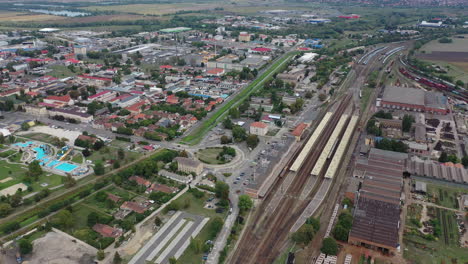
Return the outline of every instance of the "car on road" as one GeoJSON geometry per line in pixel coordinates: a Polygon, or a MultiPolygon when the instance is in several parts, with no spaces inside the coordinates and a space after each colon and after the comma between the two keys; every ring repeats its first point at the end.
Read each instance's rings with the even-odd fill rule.
{"type": "Polygon", "coordinates": [[[239,181],[234,181],[233,184],[237,184],[238,182],[239,181]]]}
{"type": "Polygon", "coordinates": [[[238,181],[242,179],[239,177],[237,177],[236,180],[238,180],[238,181]]]}

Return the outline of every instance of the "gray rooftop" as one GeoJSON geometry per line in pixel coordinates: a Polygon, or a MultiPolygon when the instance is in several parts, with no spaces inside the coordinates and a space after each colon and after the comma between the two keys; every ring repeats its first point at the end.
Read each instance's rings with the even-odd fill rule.
{"type": "Polygon", "coordinates": [[[382,100],[384,101],[400,103],[407,104],[425,106],[425,93],[423,90],[412,88],[406,88],[394,86],[387,86],[384,91],[382,100]]]}
{"type": "Polygon", "coordinates": [[[382,156],[391,159],[399,160],[403,160],[408,158],[408,154],[406,153],[397,152],[384,150],[379,149],[375,148],[371,148],[370,152],[370,156],[375,155],[382,156]]]}

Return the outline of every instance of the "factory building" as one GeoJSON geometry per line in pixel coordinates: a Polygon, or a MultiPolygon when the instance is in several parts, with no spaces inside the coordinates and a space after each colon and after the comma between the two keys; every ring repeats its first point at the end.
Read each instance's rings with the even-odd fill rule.
{"type": "Polygon", "coordinates": [[[447,98],[442,93],[429,91],[429,92],[420,89],[399,87],[395,86],[389,86],[385,88],[383,96],[379,103],[381,107],[385,108],[403,110],[419,112],[424,112],[438,114],[446,114],[449,112],[448,107],[448,102],[447,98]]]}

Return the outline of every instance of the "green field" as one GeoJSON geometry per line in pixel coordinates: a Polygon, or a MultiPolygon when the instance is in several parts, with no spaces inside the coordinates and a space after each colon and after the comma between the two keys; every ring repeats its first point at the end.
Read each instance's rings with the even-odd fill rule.
{"type": "Polygon", "coordinates": [[[206,133],[218,124],[228,113],[229,109],[236,106],[240,104],[252,93],[258,89],[277,72],[299,52],[290,52],[277,61],[259,77],[256,79],[249,85],[240,92],[231,100],[221,106],[212,116],[205,120],[195,129],[188,135],[182,139],[181,143],[186,144],[193,145],[198,143],[202,140],[206,133]]]}
{"type": "Polygon", "coordinates": [[[203,162],[209,164],[223,164],[227,163],[217,159],[218,155],[223,151],[223,149],[219,147],[220,148],[209,148],[203,149],[198,151],[197,156],[198,159],[203,162]]]}
{"type": "MultiPolygon", "coordinates": [[[[87,160],[91,160],[94,164],[98,161],[103,162],[105,165],[105,161],[112,160],[119,160],[121,166],[133,161],[141,156],[143,154],[131,151],[125,151],[125,155],[124,159],[119,159],[118,156],[118,148],[116,148],[109,146],[105,146],[98,151],[94,151],[91,153],[93,154],[88,157],[86,157],[87,160]]],[[[106,172],[108,172],[112,170],[112,166],[108,166],[110,167],[106,167],[106,172]]]]}
{"type": "Polygon", "coordinates": [[[437,185],[427,183],[427,194],[430,201],[438,205],[449,208],[459,209],[459,206],[457,198],[460,195],[464,194],[468,194],[468,189],[459,188],[451,187],[444,185],[437,185]]]}
{"type": "MultiPolygon", "coordinates": [[[[423,264],[458,263],[466,263],[468,260],[468,256],[467,251],[459,246],[459,235],[455,215],[453,212],[446,210],[432,207],[430,210],[434,212],[434,216],[441,224],[441,235],[434,241],[427,240],[420,235],[418,231],[406,232],[404,236],[404,243],[403,247],[404,251],[404,258],[414,263],[423,264]]],[[[411,223],[409,215],[408,214],[407,223],[407,227],[416,228],[411,223]]]]}
{"type": "Polygon", "coordinates": [[[61,65],[54,65],[48,68],[52,69],[52,71],[47,74],[56,78],[64,78],[78,75],[82,73],[79,68],[80,67],[75,67],[75,72],[72,72],[67,66],[61,65]]]}

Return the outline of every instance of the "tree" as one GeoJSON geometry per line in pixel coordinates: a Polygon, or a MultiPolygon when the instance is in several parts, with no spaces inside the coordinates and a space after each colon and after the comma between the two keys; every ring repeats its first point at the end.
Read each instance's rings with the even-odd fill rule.
{"type": "Polygon", "coordinates": [[[62,210],[56,214],[52,221],[53,223],[54,224],[65,228],[69,228],[73,226],[74,222],[74,219],[70,211],[66,210],[62,210]]]}
{"type": "Polygon", "coordinates": [[[18,243],[19,247],[19,250],[22,255],[25,255],[31,253],[33,249],[33,246],[31,242],[27,239],[21,239],[18,243]]]}
{"type": "Polygon", "coordinates": [[[87,225],[90,227],[92,227],[99,222],[99,216],[96,212],[92,212],[88,214],[87,219],[87,225]]]}
{"type": "Polygon", "coordinates": [[[246,130],[242,127],[238,125],[235,125],[232,130],[232,134],[234,139],[238,142],[244,141],[247,135],[246,130]]]}
{"type": "Polygon", "coordinates": [[[231,119],[230,118],[226,118],[223,122],[223,124],[224,128],[228,129],[232,129],[234,125],[231,119]]]}
{"type": "Polygon", "coordinates": [[[305,94],[305,98],[307,99],[311,99],[313,97],[313,93],[311,91],[307,91],[305,94]]]}
{"type": "Polygon", "coordinates": [[[236,119],[240,117],[240,113],[238,109],[234,107],[233,109],[232,107],[229,111],[229,114],[231,118],[236,119]]]}
{"type": "Polygon", "coordinates": [[[0,217],[4,217],[8,215],[11,212],[12,208],[10,204],[6,203],[0,203],[0,217]]]}
{"type": "Polygon", "coordinates": [[[35,160],[29,164],[28,167],[28,175],[33,178],[35,179],[39,178],[37,177],[43,173],[43,172],[41,167],[39,163],[39,161],[35,160]]]}
{"type": "Polygon", "coordinates": [[[215,191],[216,197],[217,197],[223,200],[227,200],[229,197],[229,185],[224,182],[220,181],[217,181],[215,185],[215,191]]]}
{"type": "Polygon", "coordinates": [[[76,181],[71,175],[67,175],[67,177],[65,179],[64,185],[67,189],[68,188],[72,187],[76,185],[76,181]]]}
{"type": "Polygon", "coordinates": [[[159,227],[160,225],[161,227],[162,221],[159,217],[155,217],[154,224],[159,227]]]}
{"type": "Polygon", "coordinates": [[[105,257],[105,252],[102,250],[98,250],[97,255],[97,259],[99,260],[103,260],[105,257]]]}
{"type": "Polygon", "coordinates": [[[338,247],[337,243],[334,238],[330,237],[328,237],[323,240],[323,241],[321,249],[321,252],[325,254],[330,255],[336,256],[338,252],[338,247]]]}
{"type": "Polygon", "coordinates": [[[113,264],[120,264],[122,263],[122,259],[119,254],[118,252],[115,252],[113,260],[113,264]]]}
{"type": "Polygon", "coordinates": [[[223,135],[220,139],[220,143],[223,144],[228,144],[232,142],[232,139],[225,135],[223,135]]]}
{"type": "Polygon", "coordinates": [[[315,231],[318,231],[320,228],[320,223],[319,219],[312,217],[311,217],[306,220],[306,223],[312,225],[315,231]]]}
{"type": "Polygon", "coordinates": [[[223,219],[219,217],[215,217],[212,221],[210,225],[209,231],[210,233],[210,239],[214,239],[221,230],[224,224],[224,223],[223,219]]]}
{"type": "Polygon", "coordinates": [[[118,157],[121,161],[122,160],[125,158],[125,153],[123,149],[121,148],[119,148],[118,151],[118,157]]]}
{"type": "Polygon", "coordinates": [[[295,243],[303,245],[306,245],[313,239],[315,232],[312,225],[308,224],[304,224],[304,225],[300,227],[297,231],[293,233],[291,238],[295,243]]]}
{"type": "Polygon", "coordinates": [[[257,135],[252,134],[248,136],[246,140],[247,146],[252,149],[253,149],[258,145],[259,141],[259,139],[257,135]]]}
{"type": "Polygon", "coordinates": [[[410,132],[412,124],[414,121],[414,117],[410,115],[405,114],[402,121],[402,131],[405,132],[410,132]]]}
{"type": "Polygon", "coordinates": [[[440,156],[439,157],[438,161],[442,163],[448,162],[448,154],[446,152],[442,152],[440,156]]]}
{"type": "Polygon", "coordinates": [[[334,229],[333,231],[333,235],[335,239],[342,241],[346,241],[348,240],[348,236],[349,232],[348,229],[344,228],[342,225],[338,224],[337,224],[334,229]]]}
{"type": "Polygon", "coordinates": [[[326,100],[327,98],[326,94],[320,93],[318,97],[321,102],[322,100],[322,102],[326,100]]]}
{"type": "Polygon", "coordinates": [[[29,122],[24,122],[21,124],[21,128],[23,131],[27,131],[30,127],[31,126],[27,123],[29,122]]]}
{"type": "Polygon", "coordinates": [[[177,264],[177,261],[175,257],[171,257],[170,259],[169,257],[169,264],[177,264]]]}
{"type": "Polygon", "coordinates": [[[238,206],[241,212],[245,212],[249,210],[253,207],[253,202],[251,198],[247,195],[244,194],[239,196],[239,201],[238,206]]]}
{"type": "Polygon", "coordinates": [[[100,162],[98,162],[100,161],[96,162],[94,169],[95,174],[99,176],[99,175],[103,175],[105,171],[104,165],[100,162]]]}
{"type": "Polygon", "coordinates": [[[464,156],[461,161],[464,166],[467,167],[468,165],[468,156],[464,156]]]}

